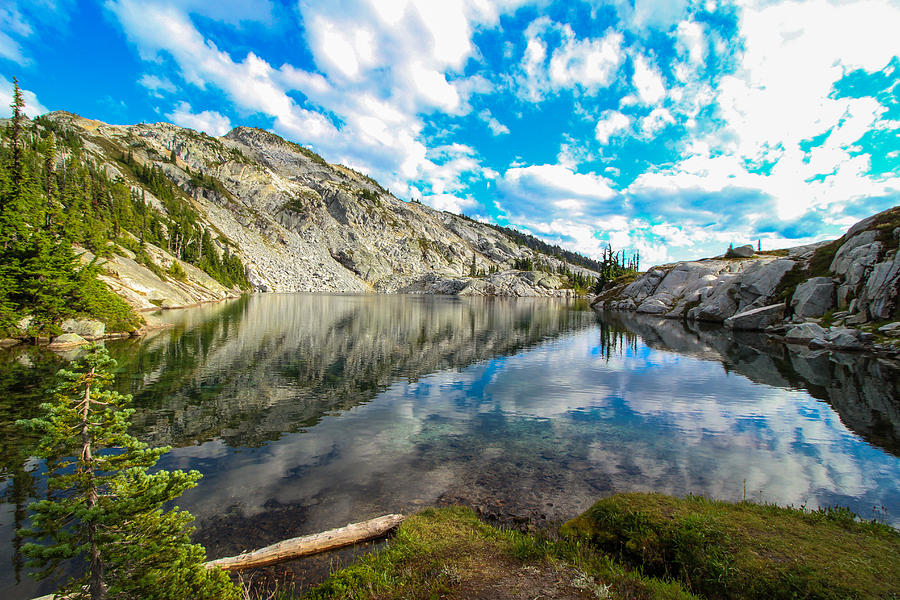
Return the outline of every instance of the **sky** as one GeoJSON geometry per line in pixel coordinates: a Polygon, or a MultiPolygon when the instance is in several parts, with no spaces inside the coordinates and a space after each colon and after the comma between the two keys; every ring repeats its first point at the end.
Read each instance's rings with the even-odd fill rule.
{"type": "Polygon", "coordinates": [[[836,238],[855,221],[900,203],[900,1],[613,0],[605,3],[570,0],[253,0],[5,0],[0,9],[0,101],[9,105],[14,75],[24,90],[29,116],[61,109],[113,124],[166,121],[221,136],[240,124],[264,128],[315,150],[330,162],[344,164],[371,175],[400,198],[515,228],[596,258],[605,246],[641,254],[641,266],[721,254],[731,244],[760,243],[766,250],[836,238]]]}

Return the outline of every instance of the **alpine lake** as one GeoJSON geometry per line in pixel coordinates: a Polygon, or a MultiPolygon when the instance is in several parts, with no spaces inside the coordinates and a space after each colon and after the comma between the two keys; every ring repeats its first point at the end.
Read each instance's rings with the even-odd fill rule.
{"type": "MultiPolygon", "coordinates": [[[[466,504],[490,521],[519,528],[552,526],[582,512],[599,498],[623,491],[648,491],[808,507],[847,506],[862,517],[900,526],[900,377],[893,362],[866,355],[817,352],[776,343],[764,336],[628,313],[597,314],[582,300],[471,298],[424,296],[267,294],[160,314],[171,326],[141,338],[105,342],[118,364],[116,389],[134,396],[133,433],[146,443],[173,447],[158,465],[165,469],[199,469],[204,478],[177,503],[196,515],[196,536],[214,558],[393,512],[414,512],[426,506],[466,504]]],[[[29,443],[14,421],[36,415],[56,372],[70,358],[34,346],[0,350],[0,493],[0,598],[28,599],[55,589],[27,578],[15,530],[25,524],[28,503],[44,492],[40,462],[28,456],[29,443]]],[[[292,578],[304,586],[351,558],[357,549],[309,559],[257,575],[292,578]]]]}

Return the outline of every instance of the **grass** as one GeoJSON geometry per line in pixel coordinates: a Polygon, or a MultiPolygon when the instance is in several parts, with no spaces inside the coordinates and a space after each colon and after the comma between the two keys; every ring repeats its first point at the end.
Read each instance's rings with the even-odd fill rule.
{"type": "Polygon", "coordinates": [[[679,583],[649,578],[617,564],[604,554],[577,540],[554,540],[541,535],[530,535],[511,530],[502,530],[483,523],[467,508],[455,507],[442,509],[427,509],[409,518],[402,524],[391,543],[383,550],[360,558],[356,563],[333,574],[330,578],[306,594],[309,599],[480,598],[533,598],[542,594],[557,598],[603,598],[682,599],[695,598],[679,583]]]}
{"type": "Polygon", "coordinates": [[[873,522],[862,522],[846,509],[812,511],[757,504],[718,502],[696,497],[682,499],[656,494],[619,494],[600,501],[585,513],[564,525],[561,532],[571,539],[591,544],[649,575],[680,581],[690,590],[710,599],[733,598],[888,599],[900,596],[900,535],[895,529],[873,522]]]}
{"type": "Polygon", "coordinates": [[[790,302],[797,287],[809,278],[809,272],[801,262],[797,262],[790,271],[785,272],[773,292],[773,297],[776,302],[790,302]]]}
{"type": "Polygon", "coordinates": [[[838,250],[845,241],[844,236],[838,239],[818,247],[814,252],[809,263],[809,272],[808,277],[827,277],[832,275],[830,266],[838,250]]]}
{"type": "Polygon", "coordinates": [[[869,230],[875,230],[877,233],[876,239],[885,244],[885,251],[894,250],[898,248],[898,239],[893,236],[893,230],[900,226],[900,206],[897,206],[876,215],[874,222],[869,226],[869,230]]]}

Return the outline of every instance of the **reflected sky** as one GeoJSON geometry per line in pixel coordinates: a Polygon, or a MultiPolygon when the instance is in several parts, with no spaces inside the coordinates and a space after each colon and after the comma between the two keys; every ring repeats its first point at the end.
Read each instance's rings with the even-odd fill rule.
{"type": "MultiPolygon", "coordinates": [[[[198,537],[215,557],[389,512],[410,511],[431,504],[464,503],[498,519],[524,517],[547,524],[574,516],[600,497],[626,491],[654,491],[817,507],[843,504],[865,517],[900,525],[900,461],[897,457],[896,376],[872,358],[793,353],[759,338],[733,338],[721,330],[700,331],[669,321],[594,314],[582,304],[422,297],[262,296],[236,303],[170,314],[176,326],[149,339],[110,347],[122,365],[119,385],[135,393],[137,433],[144,439],[177,446],[159,463],[166,468],[196,468],[205,476],[179,503],[198,517],[198,537]]],[[[0,534],[11,538],[11,506],[6,504],[0,534]]],[[[26,598],[35,589],[20,586],[8,596],[26,598]]],[[[9,591],[11,573],[4,573],[1,588],[9,591]]]]}

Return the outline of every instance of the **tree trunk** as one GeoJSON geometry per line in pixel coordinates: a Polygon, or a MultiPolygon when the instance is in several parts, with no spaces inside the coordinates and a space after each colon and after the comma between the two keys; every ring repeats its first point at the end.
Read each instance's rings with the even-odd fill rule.
{"type": "Polygon", "coordinates": [[[238,570],[263,566],[295,559],[351,545],[359,542],[382,537],[404,520],[406,516],[399,514],[390,514],[362,522],[312,535],[289,539],[251,552],[246,552],[234,557],[221,558],[205,563],[206,568],[219,568],[225,570],[238,570]]]}
{"type": "MultiPolygon", "coordinates": [[[[82,454],[81,459],[86,468],[89,483],[87,492],[88,496],[86,503],[88,509],[92,508],[97,504],[98,494],[94,483],[92,459],[91,440],[89,429],[89,411],[91,402],[90,393],[91,385],[94,375],[93,367],[87,377],[82,412],[81,434],[82,442],[82,454]]],[[[103,564],[99,548],[96,541],[97,527],[96,521],[91,520],[86,523],[91,559],[89,585],[91,600],[104,600],[106,591],[103,579],[103,564]]]]}

